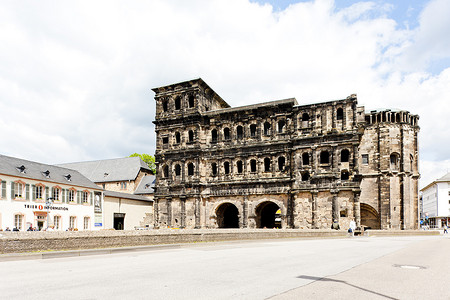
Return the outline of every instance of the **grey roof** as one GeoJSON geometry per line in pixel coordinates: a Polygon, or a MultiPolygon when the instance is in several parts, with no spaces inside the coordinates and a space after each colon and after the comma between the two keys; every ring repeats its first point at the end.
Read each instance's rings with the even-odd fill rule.
{"type": "Polygon", "coordinates": [[[134,193],[135,194],[152,194],[154,193],[154,189],[156,177],[153,175],[146,175],[148,176],[144,176],[136,189],[134,193]]]}
{"type": "Polygon", "coordinates": [[[427,185],[421,189],[419,190],[422,191],[423,191],[427,189],[431,186],[435,184],[435,183],[442,182],[450,182],[450,172],[446,174],[440,178],[435,180],[427,185]]]}
{"type": "Polygon", "coordinates": [[[276,106],[285,104],[296,105],[298,104],[296,99],[294,98],[290,98],[288,99],[278,100],[261,103],[237,107],[222,108],[222,109],[213,110],[206,112],[202,114],[209,115],[213,115],[219,113],[225,113],[238,111],[242,111],[255,109],[265,107],[272,106],[276,106]]]}
{"type": "Polygon", "coordinates": [[[126,199],[137,200],[142,201],[153,202],[153,200],[151,199],[149,199],[143,196],[126,193],[112,191],[106,190],[104,192],[104,196],[106,197],[110,197],[126,199]]]}
{"type": "Polygon", "coordinates": [[[84,175],[94,182],[98,183],[101,182],[124,181],[129,180],[135,180],[138,175],[140,170],[143,169],[151,171],[147,164],[139,157],[127,157],[123,158],[102,160],[82,162],[59,164],[60,166],[76,170],[84,175]]]}
{"type": "Polygon", "coordinates": [[[0,174],[3,174],[18,177],[32,179],[42,181],[64,184],[101,190],[101,188],[77,171],[62,167],[35,162],[17,158],[1,155],[0,156],[0,174]]]}

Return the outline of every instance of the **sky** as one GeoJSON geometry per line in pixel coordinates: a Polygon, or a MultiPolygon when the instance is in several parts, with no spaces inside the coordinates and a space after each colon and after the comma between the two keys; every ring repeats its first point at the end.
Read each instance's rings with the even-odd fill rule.
{"type": "Polygon", "coordinates": [[[301,104],[343,99],[355,92],[358,96],[358,104],[369,110],[384,108],[404,109],[420,116],[419,125],[421,187],[450,172],[450,0],[372,1],[319,0],[313,1],[218,0],[80,1],[44,1],[0,1],[0,153],[49,164],[124,157],[136,152],[154,154],[155,148],[154,118],[155,106],[153,88],[200,77],[233,107],[293,97],[301,104]]]}

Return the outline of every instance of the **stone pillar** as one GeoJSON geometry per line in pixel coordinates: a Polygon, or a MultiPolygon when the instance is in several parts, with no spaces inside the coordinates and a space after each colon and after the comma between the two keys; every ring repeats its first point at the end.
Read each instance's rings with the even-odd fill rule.
{"type": "Polygon", "coordinates": [[[361,191],[359,190],[355,190],[353,191],[354,199],[354,204],[353,209],[354,207],[354,212],[353,212],[357,228],[361,226],[361,222],[360,205],[360,195],[361,191]]]}
{"type": "Polygon", "coordinates": [[[317,204],[317,200],[318,190],[313,190],[311,191],[312,209],[312,229],[318,229],[318,219],[317,204]]]}
{"type": "Polygon", "coordinates": [[[339,190],[337,189],[331,189],[330,191],[332,195],[332,223],[335,219],[336,220],[339,222],[340,212],[339,208],[338,194],[339,190]]]}
{"type": "Polygon", "coordinates": [[[156,198],[154,200],[154,227],[155,229],[159,229],[160,225],[159,220],[159,200],[160,199],[156,198]]]}
{"type": "Polygon", "coordinates": [[[170,197],[166,197],[167,216],[167,226],[170,227],[172,226],[172,198],[170,197]]]}
{"type": "Polygon", "coordinates": [[[181,221],[180,219],[181,224],[180,228],[185,228],[186,226],[186,196],[180,196],[181,208],[181,221]]]}
{"type": "Polygon", "coordinates": [[[242,227],[244,228],[248,228],[248,195],[244,195],[243,208],[243,215],[242,220],[243,218],[242,227]]]}
{"type": "Polygon", "coordinates": [[[336,106],[333,102],[332,109],[332,130],[335,131],[336,129],[336,106]]]}
{"type": "Polygon", "coordinates": [[[197,229],[201,228],[200,221],[200,209],[201,205],[200,201],[200,196],[197,196],[195,199],[195,213],[194,211],[195,217],[195,227],[193,228],[197,229]]]}

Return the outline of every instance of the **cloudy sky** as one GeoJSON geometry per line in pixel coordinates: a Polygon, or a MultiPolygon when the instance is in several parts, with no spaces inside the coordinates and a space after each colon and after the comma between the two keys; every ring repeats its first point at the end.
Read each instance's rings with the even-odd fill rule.
{"type": "Polygon", "coordinates": [[[154,154],[155,147],[154,120],[155,104],[151,88],[201,77],[232,106],[238,106],[293,97],[303,104],[344,98],[353,93],[357,93],[359,104],[367,109],[398,108],[420,115],[420,166],[422,175],[421,186],[450,171],[450,20],[450,0],[411,1],[377,0],[373,1],[327,0],[306,1],[294,0],[201,0],[93,1],[0,1],[0,153],[46,163],[57,163],[123,157],[135,152],[154,154]]]}

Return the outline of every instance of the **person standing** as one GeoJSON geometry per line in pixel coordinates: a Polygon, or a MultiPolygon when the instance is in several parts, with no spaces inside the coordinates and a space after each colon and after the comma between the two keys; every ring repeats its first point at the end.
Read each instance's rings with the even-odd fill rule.
{"type": "Polygon", "coordinates": [[[444,234],[448,234],[448,228],[447,224],[444,224],[444,228],[443,226],[444,230],[444,234]]]}
{"type": "Polygon", "coordinates": [[[351,233],[353,237],[354,235],[354,233],[356,229],[356,223],[353,218],[350,222],[349,227],[351,229],[351,233]]]}

